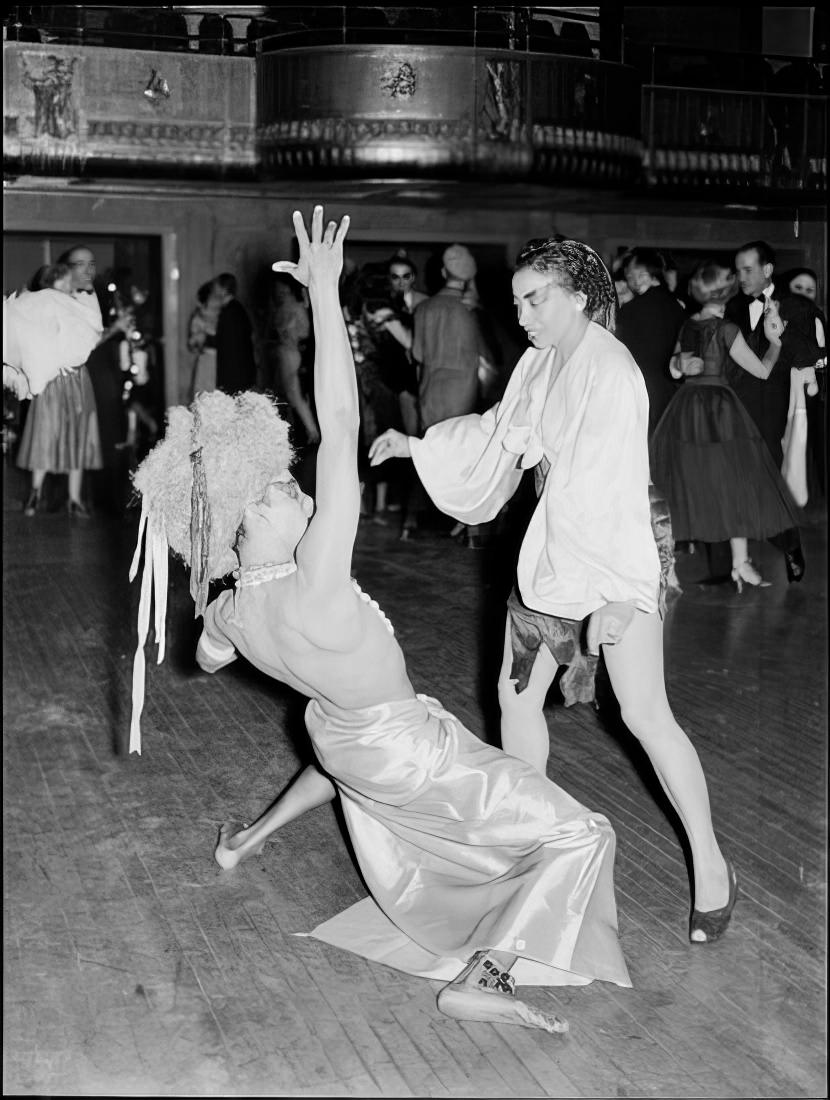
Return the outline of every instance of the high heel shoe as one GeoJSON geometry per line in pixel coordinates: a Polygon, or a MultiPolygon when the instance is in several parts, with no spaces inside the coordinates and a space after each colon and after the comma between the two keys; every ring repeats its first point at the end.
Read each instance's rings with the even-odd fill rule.
{"type": "Polygon", "coordinates": [[[32,490],[29,495],[24,505],[24,509],[23,510],[24,516],[31,517],[35,515],[40,505],[40,490],[32,490]]]}
{"type": "Polygon", "coordinates": [[[732,569],[731,573],[731,577],[736,586],[738,594],[742,593],[744,582],[754,587],[770,587],[770,582],[764,581],[762,577],[752,563],[751,559],[747,558],[732,569]]]}
{"type": "Polygon", "coordinates": [[[789,583],[798,582],[802,580],[805,569],[805,563],[803,552],[800,547],[796,547],[794,550],[785,552],[785,565],[787,578],[789,583]]]}
{"type": "Polygon", "coordinates": [[[67,506],[68,513],[70,518],[74,518],[87,519],[91,518],[90,513],[86,507],[81,502],[70,500],[67,506]]]}
{"type": "Polygon", "coordinates": [[[690,942],[695,943],[712,943],[721,937],[728,927],[737,898],[737,876],[733,865],[727,860],[727,866],[729,877],[729,894],[727,904],[720,909],[709,911],[703,911],[693,910],[690,920],[690,942]]]}

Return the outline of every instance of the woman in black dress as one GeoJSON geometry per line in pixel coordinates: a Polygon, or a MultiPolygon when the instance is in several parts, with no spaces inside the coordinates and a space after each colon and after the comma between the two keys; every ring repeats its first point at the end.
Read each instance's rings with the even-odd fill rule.
{"type": "Polygon", "coordinates": [[[651,478],[669,502],[675,540],[731,543],[733,578],[739,593],[744,585],[767,586],[748,555],[748,539],[764,539],[797,525],[797,508],[755,424],[729,383],[742,370],[766,380],[779,358],[783,325],[774,302],[765,310],[764,330],[770,345],[762,360],[751,351],[737,325],[723,319],[725,304],[738,290],[734,273],[718,262],[701,263],[690,280],[690,292],[701,308],[681,327],[671,369],[674,376],[686,378],[656,427],[650,446],[651,478]]]}

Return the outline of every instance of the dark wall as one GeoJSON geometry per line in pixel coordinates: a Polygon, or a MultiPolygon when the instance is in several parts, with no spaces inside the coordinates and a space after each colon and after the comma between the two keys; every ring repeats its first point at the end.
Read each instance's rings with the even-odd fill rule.
{"type": "Polygon", "coordinates": [[[642,45],[663,44],[731,51],[760,50],[763,8],[751,6],[665,6],[625,6],[623,12],[623,35],[626,40],[642,45]]]}

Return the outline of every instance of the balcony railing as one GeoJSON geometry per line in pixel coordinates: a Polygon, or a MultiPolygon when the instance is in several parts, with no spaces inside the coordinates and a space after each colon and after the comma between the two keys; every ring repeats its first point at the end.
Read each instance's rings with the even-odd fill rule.
{"type": "Polygon", "coordinates": [[[392,8],[307,5],[229,10],[232,16],[174,8],[62,7],[19,9],[5,24],[5,153],[7,170],[79,175],[133,173],[274,179],[319,173],[476,176],[692,191],[701,188],[767,195],[826,194],[827,101],[818,67],[806,60],[662,47],[625,51],[637,66],[604,59],[598,20],[580,20],[559,8],[558,23],[531,7],[392,8]]]}
{"type": "Polygon", "coordinates": [[[643,90],[644,174],[648,186],[694,189],[700,187],[752,192],[764,191],[826,193],[827,184],[827,98],[822,96],[796,96],[676,87],[647,86],[643,90]]]}
{"type": "Polygon", "coordinates": [[[7,42],[4,52],[6,170],[78,175],[131,173],[280,178],[319,173],[474,176],[480,178],[541,179],[616,185],[632,183],[640,173],[639,82],[628,68],[593,59],[493,49],[367,45],[308,47],[246,58],[7,42]]]}
{"type": "Polygon", "coordinates": [[[463,5],[409,6],[282,4],[263,7],[228,6],[224,14],[215,8],[203,11],[187,7],[130,7],[64,5],[49,7],[12,7],[4,21],[7,40],[166,51],[191,51],[224,55],[249,54],[326,45],[440,45],[550,52],[587,58],[600,56],[599,15],[521,5],[463,5]]]}

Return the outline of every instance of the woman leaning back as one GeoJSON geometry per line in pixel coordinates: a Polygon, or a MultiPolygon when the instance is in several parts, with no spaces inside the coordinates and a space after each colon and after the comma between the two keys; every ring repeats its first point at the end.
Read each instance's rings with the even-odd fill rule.
{"type": "MultiPolygon", "coordinates": [[[[190,409],[172,409],[167,435],[135,473],[152,560],[165,572],[164,532],[182,539],[177,549],[192,567],[191,585],[205,623],[196,654],[201,668],[214,673],[241,654],[262,671],[310,697],[305,722],[320,766],[309,766],[251,826],[224,825],[215,854],[223,869],[259,852],[273,831],[339,795],[360,870],[372,895],[314,929],[315,937],[414,974],[445,980],[437,1007],[450,1016],[563,1031],[568,1025],[515,997],[514,982],[539,985],[584,984],[596,978],[630,986],[617,935],[613,885],[614,834],[607,819],[586,809],[533,767],[479,740],[433,699],[415,693],[390,623],[350,578],[359,514],[358,446],[359,424],[355,370],[337,290],[348,221],[324,223],[322,207],[315,207],[309,237],[301,214],[294,214],[300,261],[274,265],[308,287],[315,329],[315,385],[320,432],[315,502],[280,465],[279,449],[251,475],[252,456],[266,453],[283,422],[261,429],[260,418],[280,419],[264,394],[203,394],[190,409]],[[236,533],[237,584],[206,604],[210,575],[223,575],[236,533]]],[[[151,578],[145,553],[143,628],[146,633],[151,578]]],[[[139,648],[137,695],[144,689],[139,648]]]]}

